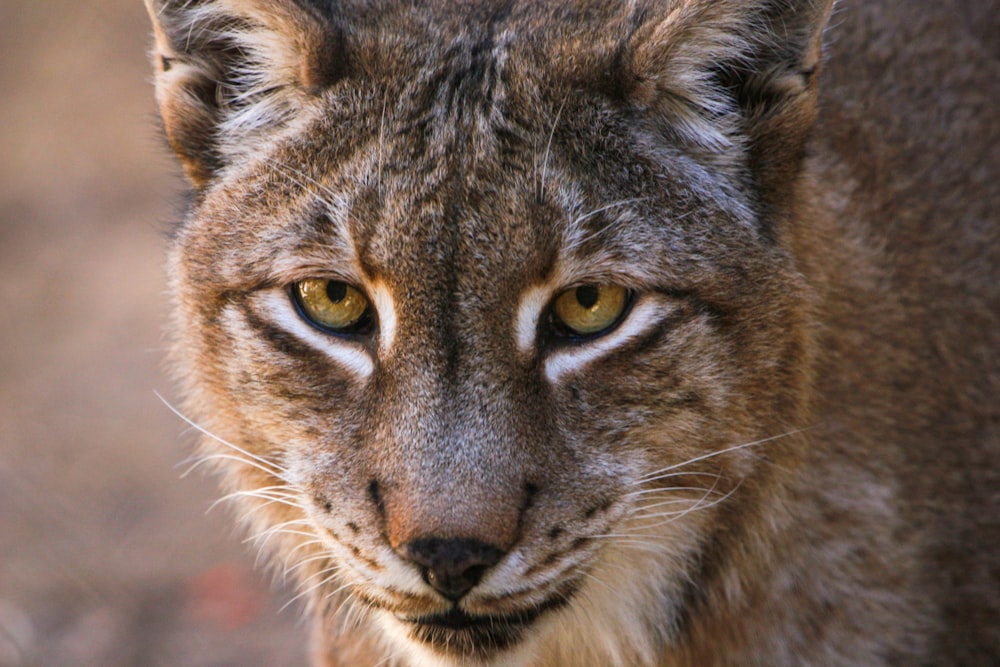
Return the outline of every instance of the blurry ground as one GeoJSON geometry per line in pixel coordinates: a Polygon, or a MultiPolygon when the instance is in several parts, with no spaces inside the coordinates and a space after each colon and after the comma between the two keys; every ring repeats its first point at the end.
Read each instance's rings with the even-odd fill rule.
{"type": "Polygon", "coordinates": [[[215,496],[213,481],[197,474],[182,479],[177,464],[187,455],[190,438],[153,392],[172,393],[161,369],[164,306],[160,231],[176,210],[182,183],[158,139],[146,54],[149,30],[141,0],[9,0],[0,6],[0,666],[302,666],[306,631],[296,606],[277,612],[292,594],[270,589],[268,576],[251,571],[252,558],[222,510],[204,513],[215,496]]]}

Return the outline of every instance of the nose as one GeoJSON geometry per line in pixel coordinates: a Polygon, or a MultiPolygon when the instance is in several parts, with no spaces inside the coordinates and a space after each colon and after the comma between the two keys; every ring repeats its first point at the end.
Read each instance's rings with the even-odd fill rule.
{"type": "Polygon", "coordinates": [[[486,572],[504,556],[504,551],[493,545],[473,539],[454,539],[420,538],[402,545],[399,550],[401,556],[419,566],[425,582],[451,601],[457,601],[478,584],[486,572]]]}

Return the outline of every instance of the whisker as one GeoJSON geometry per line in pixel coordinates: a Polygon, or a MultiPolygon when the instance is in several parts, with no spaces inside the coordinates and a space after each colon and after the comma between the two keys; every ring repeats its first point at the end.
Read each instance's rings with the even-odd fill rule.
{"type": "MultiPolygon", "coordinates": [[[[238,446],[231,443],[209,431],[192,420],[182,413],[160,394],[154,391],[154,393],[168,409],[190,426],[208,437],[258,463],[262,470],[279,478],[284,479],[281,475],[288,474],[289,471],[269,460],[251,453],[238,446]]],[[[195,467],[201,463],[200,460],[195,467]]]]}
{"type": "Polygon", "coordinates": [[[310,522],[300,519],[296,519],[277,524],[244,539],[244,543],[248,543],[252,542],[261,547],[276,534],[299,535],[312,538],[316,538],[316,534],[312,532],[288,530],[290,526],[311,526],[310,522]]]}
{"type": "Polygon", "coordinates": [[[244,540],[244,544],[252,542],[257,550],[257,554],[254,564],[255,567],[259,566],[262,557],[264,557],[265,548],[270,540],[277,535],[295,536],[315,539],[315,533],[296,530],[290,530],[286,528],[278,529],[272,528],[255,535],[244,540]]]}
{"type": "Polygon", "coordinates": [[[330,599],[342,591],[350,588],[354,585],[351,582],[345,583],[329,592],[324,595],[324,599],[330,599]]]}
{"type": "Polygon", "coordinates": [[[316,537],[315,533],[308,532],[286,531],[290,526],[312,526],[310,521],[303,519],[292,519],[287,521],[276,524],[265,529],[245,539],[244,542],[255,541],[261,539],[267,539],[272,534],[278,532],[284,532],[288,534],[300,534],[312,537],[316,537]]]}
{"type": "Polygon", "coordinates": [[[739,482],[734,488],[720,497],[707,503],[700,502],[709,497],[707,493],[697,502],[689,508],[678,512],[664,512],[646,516],[640,516],[641,520],[659,519],[665,517],[665,520],[649,525],[643,525],[642,529],[646,530],[661,527],[674,522],[693,512],[708,509],[722,503],[730,497],[740,488],[741,484],[739,482]]]}
{"type": "MultiPolygon", "coordinates": [[[[681,504],[697,503],[701,499],[681,498],[674,498],[669,500],[665,500],[636,507],[634,513],[632,514],[639,515],[657,508],[681,504]]],[[[721,495],[721,492],[715,491],[714,493],[721,495]]]]}
{"type": "Polygon", "coordinates": [[[806,431],[813,427],[805,427],[807,428],[797,429],[781,434],[746,443],[741,444],[707,453],[676,464],[671,465],[650,473],[643,477],[637,479],[633,484],[637,485],[645,483],[649,481],[658,475],[681,468],[688,465],[728,453],[748,448],[757,446],[806,431]]]}
{"type": "Polygon", "coordinates": [[[304,541],[294,547],[285,554],[286,559],[293,557],[296,552],[301,549],[314,545],[324,546],[324,543],[321,539],[318,538],[310,540],[304,541]]]}
{"type": "Polygon", "coordinates": [[[279,489],[290,488],[284,485],[248,490],[242,490],[230,493],[218,499],[211,504],[208,511],[210,511],[218,505],[237,498],[256,498],[269,501],[267,504],[274,503],[280,503],[298,509],[305,510],[304,506],[298,502],[299,496],[293,493],[280,493],[279,489]]]}
{"type": "Polygon", "coordinates": [[[282,479],[280,475],[269,468],[250,460],[231,454],[210,454],[197,457],[189,468],[188,468],[181,474],[181,478],[186,477],[199,467],[208,462],[216,460],[228,460],[238,462],[257,469],[269,475],[282,479]]]}
{"type": "MultiPolygon", "coordinates": [[[[691,472],[671,472],[656,476],[640,478],[642,482],[636,481],[631,485],[646,484],[662,481],[668,479],[680,477],[684,478],[691,477],[710,477],[717,480],[721,475],[705,471],[693,471],[691,472]]],[[[622,495],[623,498],[630,498],[650,493],[654,493],[668,490],[676,487],[656,487],[630,492],[622,495]]]]}
{"type": "MultiPolygon", "coordinates": [[[[297,566],[293,566],[294,560],[293,553],[301,548],[315,546],[324,547],[323,542],[319,539],[312,539],[310,540],[303,540],[291,550],[282,554],[284,565],[282,569],[282,577],[287,579],[289,573],[297,569],[297,566]]],[[[324,552],[324,555],[329,555],[324,552]]]]}
{"type": "MultiPolygon", "coordinates": [[[[722,493],[717,490],[718,481],[722,478],[717,476],[716,481],[712,486],[706,489],[687,488],[683,490],[703,491],[698,498],[673,498],[654,503],[634,506],[629,515],[636,518],[636,531],[646,531],[661,527],[678,520],[695,511],[707,509],[723,502],[733,495],[742,486],[742,480],[736,484],[734,488],[709,502],[705,502],[711,495],[722,493]],[[650,513],[651,509],[678,504],[688,504],[691,506],[678,510],[662,511],[650,513]],[[638,526],[639,521],[644,522],[638,526]]],[[[654,546],[658,543],[651,537],[647,539],[640,533],[605,533],[591,536],[595,539],[612,539],[621,544],[654,546]]],[[[656,489],[656,491],[668,491],[673,489],[656,489]]]]}
{"type": "Polygon", "coordinates": [[[582,570],[578,574],[594,582],[606,590],[611,593],[615,593],[615,588],[599,577],[588,571],[582,570]]]}
{"type": "Polygon", "coordinates": [[[366,603],[357,604],[355,596],[352,590],[354,584],[347,582],[323,596],[323,602],[332,600],[339,596],[343,597],[331,616],[340,619],[341,627],[345,629],[358,628],[367,616],[371,615],[366,603]],[[346,594],[340,595],[346,590],[346,594]]]}
{"type": "Polygon", "coordinates": [[[317,577],[329,574],[329,576],[301,591],[289,600],[279,609],[279,614],[296,601],[327,584],[331,581],[335,580],[340,569],[339,565],[323,570],[322,570],[310,577],[307,581],[317,577]]]}
{"type": "Polygon", "coordinates": [[[277,504],[282,504],[295,509],[302,509],[300,506],[291,504],[284,501],[272,498],[267,500],[252,507],[241,515],[239,518],[239,522],[244,522],[255,513],[272,505],[277,504]]]}
{"type": "Polygon", "coordinates": [[[685,486],[683,487],[665,487],[646,489],[629,493],[624,495],[623,498],[633,498],[645,495],[657,493],[679,492],[688,491],[701,492],[705,491],[705,487],[699,487],[685,486]]]}
{"type": "Polygon", "coordinates": [[[632,535],[604,535],[597,538],[613,538],[615,545],[630,549],[642,551],[646,553],[659,554],[664,551],[665,545],[653,538],[644,539],[640,536],[632,535]]]}
{"type": "Polygon", "coordinates": [[[282,573],[285,578],[290,574],[310,563],[322,560],[330,560],[332,556],[328,553],[323,553],[298,561],[293,565],[285,566],[282,573]]]}
{"type": "MultiPolygon", "coordinates": [[[[397,663],[393,662],[398,658],[404,656],[407,651],[401,648],[395,650],[388,654],[376,663],[373,667],[381,667],[384,665],[392,665],[397,663]]],[[[363,612],[357,611],[358,615],[363,612]]]]}

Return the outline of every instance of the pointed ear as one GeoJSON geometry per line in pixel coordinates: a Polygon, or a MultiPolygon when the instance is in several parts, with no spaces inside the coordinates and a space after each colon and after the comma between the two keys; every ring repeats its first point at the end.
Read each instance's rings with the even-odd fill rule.
{"type": "Polygon", "coordinates": [[[664,9],[648,13],[627,46],[628,94],[632,103],[657,118],[668,132],[704,152],[722,157],[733,149],[746,146],[754,174],[767,185],[797,166],[815,116],[817,100],[816,76],[821,60],[822,37],[834,0],[674,0],[664,9]]]}
{"type": "Polygon", "coordinates": [[[206,186],[219,169],[250,152],[271,133],[286,123],[299,107],[346,73],[342,34],[330,19],[292,0],[145,0],[155,33],[154,63],[157,100],[169,143],[179,157],[190,180],[198,190],[206,186]]]}

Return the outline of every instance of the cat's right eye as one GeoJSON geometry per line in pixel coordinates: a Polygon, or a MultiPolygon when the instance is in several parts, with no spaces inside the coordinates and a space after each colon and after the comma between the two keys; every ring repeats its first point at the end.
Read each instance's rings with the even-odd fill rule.
{"type": "Polygon", "coordinates": [[[551,306],[550,320],[556,334],[561,337],[572,339],[586,339],[599,336],[616,327],[627,313],[631,297],[629,290],[622,286],[610,284],[585,284],[566,290],[557,296],[551,306]]]}
{"type": "Polygon", "coordinates": [[[327,332],[339,334],[353,334],[366,333],[371,326],[373,319],[371,304],[361,291],[349,284],[341,281],[316,278],[310,278],[293,283],[291,287],[291,296],[301,316],[315,326],[327,332]]]}

